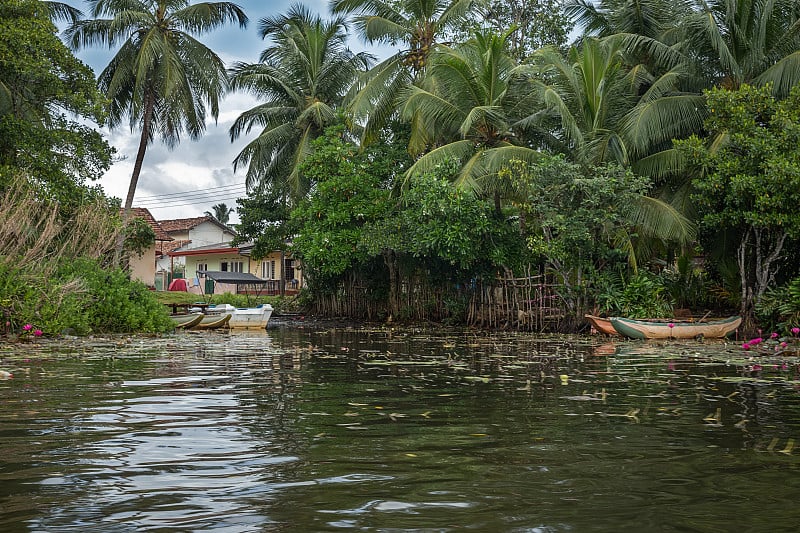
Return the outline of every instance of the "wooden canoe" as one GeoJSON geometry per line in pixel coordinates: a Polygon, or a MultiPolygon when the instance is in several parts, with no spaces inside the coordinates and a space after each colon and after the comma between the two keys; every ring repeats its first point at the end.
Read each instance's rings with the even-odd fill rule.
{"type": "Polygon", "coordinates": [[[586,314],[585,317],[596,330],[601,333],[608,335],[618,335],[617,331],[613,327],[609,318],[604,318],[589,314],[586,314]]]}
{"type": "Polygon", "coordinates": [[[220,328],[226,326],[231,319],[232,315],[230,312],[225,314],[207,315],[197,324],[192,328],[199,330],[207,330],[220,328]]]}
{"type": "Polygon", "coordinates": [[[173,321],[176,329],[188,329],[193,327],[200,323],[203,319],[205,315],[202,313],[193,313],[189,314],[170,315],[173,321]]]}
{"type": "Polygon", "coordinates": [[[737,329],[742,321],[741,317],[733,316],[723,319],[693,322],[677,320],[673,321],[665,320],[639,320],[616,317],[610,319],[611,324],[618,333],[626,337],[637,339],[688,339],[700,337],[707,338],[723,338],[737,329]]]}

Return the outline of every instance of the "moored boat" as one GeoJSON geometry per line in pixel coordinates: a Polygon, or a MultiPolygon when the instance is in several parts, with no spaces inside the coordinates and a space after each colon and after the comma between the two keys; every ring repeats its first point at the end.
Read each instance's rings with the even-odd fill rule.
{"type": "Polygon", "coordinates": [[[616,332],[623,336],[635,339],[688,339],[700,337],[707,338],[723,338],[737,329],[743,320],[738,316],[732,316],[727,318],[707,321],[700,321],[640,320],[617,317],[613,317],[609,320],[616,332]]]}
{"type": "Polygon", "coordinates": [[[585,317],[596,330],[601,333],[608,335],[618,335],[617,331],[616,331],[611,323],[610,318],[605,318],[589,314],[586,314],[585,317]]]}
{"type": "Polygon", "coordinates": [[[273,309],[270,304],[264,304],[253,308],[236,308],[231,312],[232,316],[228,324],[231,329],[265,329],[272,313],[273,309]]]}
{"type": "Polygon", "coordinates": [[[170,315],[172,319],[176,329],[188,329],[193,327],[200,323],[203,319],[205,315],[202,313],[191,313],[187,314],[170,315]]]}

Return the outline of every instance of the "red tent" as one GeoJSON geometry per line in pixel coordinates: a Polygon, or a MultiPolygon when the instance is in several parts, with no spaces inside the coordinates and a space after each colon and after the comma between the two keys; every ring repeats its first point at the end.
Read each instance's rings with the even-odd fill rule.
{"type": "Polygon", "coordinates": [[[182,278],[173,279],[168,288],[168,291],[179,291],[188,292],[188,286],[186,280],[182,278]]]}

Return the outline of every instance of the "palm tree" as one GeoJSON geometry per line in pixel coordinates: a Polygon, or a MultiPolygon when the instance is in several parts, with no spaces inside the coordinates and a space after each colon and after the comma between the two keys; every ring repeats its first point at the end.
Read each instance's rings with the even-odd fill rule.
{"type": "Polygon", "coordinates": [[[73,48],[96,45],[119,46],[119,50],[99,76],[98,83],[109,99],[109,126],[116,127],[127,117],[132,129],[139,126],[141,133],[132,175],[124,206],[126,220],[132,204],[147,147],[158,135],[170,147],[177,145],[184,130],[192,140],[200,137],[205,130],[207,108],[216,120],[219,110],[219,100],[227,88],[226,70],[222,61],[214,52],[194,38],[193,34],[203,33],[231,22],[245,28],[249,20],[238,5],[228,2],[206,2],[190,5],[188,0],[90,0],[92,20],[80,20],[69,26],[65,34],[73,48]]]}
{"type": "Polygon", "coordinates": [[[378,138],[380,130],[397,110],[398,97],[401,91],[420,80],[428,63],[430,55],[436,49],[444,35],[464,20],[478,0],[331,0],[330,5],[332,13],[354,15],[356,26],[364,41],[371,44],[400,45],[402,49],[364,74],[347,96],[350,111],[357,122],[363,122],[362,144],[373,142],[378,138]]]}
{"type": "Polygon", "coordinates": [[[41,1],[47,11],[51,20],[56,21],[63,21],[73,23],[77,22],[83,15],[82,11],[64,2],[48,1],[41,1]]]}
{"type": "Polygon", "coordinates": [[[583,28],[583,36],[607,37],[615,34],[626,33],[663,41],[671,39],[681,18],[689,12],[689,0],[568,0],[565,4],[565,12],[578,26],[583,28]]]}
{"type": "Polygon", "coordinates": [[[527,113],[533,102],[527,95],[525,81],[520,69],[508,53],[505,42],[509,34],[499,35],[489,32],[479,32],[467,43],[452,48],[440,47],[432,54],[426,75],[419,85],[407,88],[401,96],[401,115],[413,122],[410,145],[411,152],[418,155],[433,147],[418,159],[408,171],[409,177],[429,171],[449,161],[455,161],[459,169],[456,183],[493,197],[499,211],[501,197],[509,191],[498,173],[513,159],[531,162],[538,160],[538,152],[523,145],[515,130],[519,118],[527,113]]]}
{"type": "Polygon", "coordinates": [[[695,67],[695,78],[703,82],[702,88],[721,87],[734,90],[744,84],[763,86],[771,83],[776,98],[785,98],[792,87],[800,82],[800,6],[796,0],[695,0],[695,10],[683,20],[684,52],[695,67]]]}
{"type": "Polygon", "coordinates": [[[230,213],[234,212],[234,208],[230,208],[224,203],[220,203],[212,206],[213,213],[205,210],[205,215],[213,218],[222,224],[227,225],[229,218],[230,213]]]}
{"type": "Polygon", "coordinates": [[[272,187],[287,191],[295,200],[302,197],[307,189],[298,170],[301,162],[312,151],[311,142],[336,121],[343,96],[360,72],[368,66],[369,55],[354,54],[347,48],[344,20],[340,17],[327,22],[297,4],[285,15],[261,19],[259,29],[261,37],[271,37],[274,43],[262,52],[259,64],[236,63],[230,72],[232,89],[247,91],[263,102],[240,115],[229,130],[232,142],[255,127],[263,127],[261,133],[242,150],[234,160],[234,169],[247,164],[246,184],[249,188],[272,187]]]}
{"type": "MultiPolygon", "coordinates": [[[[600,39],[592,37],[584,38],[580,46],[571,48],[566,59],[556,49],[546,48],[536,52],[533,57],[536,73],[533,83],[540,105],[536,107],[537,111],[521,122],[528,130],[537,134],[545,145],[583,164],[597,165],[606,162],[613,162],[653,177],[662,176],[675,167],[672,139],[686,136],[701,129],[704,116],[704,99],[701,94],[683,90],[682,86],[688,71],[686,65],[671,54],[672,64],[659,75],[654,75],[643,64],[629,65],[628,46],[631,40],[627,35],[620,34],[600,39]]],[[[650,49],[659,50],[657,45],[650,49]]]]}

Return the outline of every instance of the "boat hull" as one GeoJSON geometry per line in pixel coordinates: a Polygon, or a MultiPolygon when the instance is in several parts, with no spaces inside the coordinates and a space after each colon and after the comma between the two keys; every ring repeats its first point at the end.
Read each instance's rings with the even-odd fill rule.
{"type": "Polygon", "coordinates": [[[192,314],[176,315],[172,315],[171,317],[174,323],[175,329],[188,329],[193,327],[199,324],[203,319],[205,315],[202,313],[190,313],[192,314]]]}
{"type": "Polygon", "coordinates": [[[616,331],[611,323],[610,318],[604,318],[589,314],[586,314],[585,317],[596,330],[601,333],[608,335],[618,335],[618,332],[616,331]]]}
{"type": "Polygon", "coordinates": [[[727,336],[738,328],[742,321],[741,317],[733,316],[728,318],[703,322],[660,321],[638,320],[616,317],[610,319],[612,325],[617,333],[626,337],[637,339],[690,339],[699,337],[708,338],[721,338],[727,336]]]}
{"type": "Polygon", "coordinates": [[[232,329],[265,329],[271,316],[273,309],[271,305],[266,304],[262,306],[254,308],[237,308],[231,312],[232,316],[227,325],[232,329]]]}
{"type": "Polygon", "coordinates": [[[192,328],[199,330],[208,330],[221,328],[227,326],[232,317],[232,313],[227,313],[223,315],[218,314],[214,315],[207,315],[197,324],[192,328]]]}

